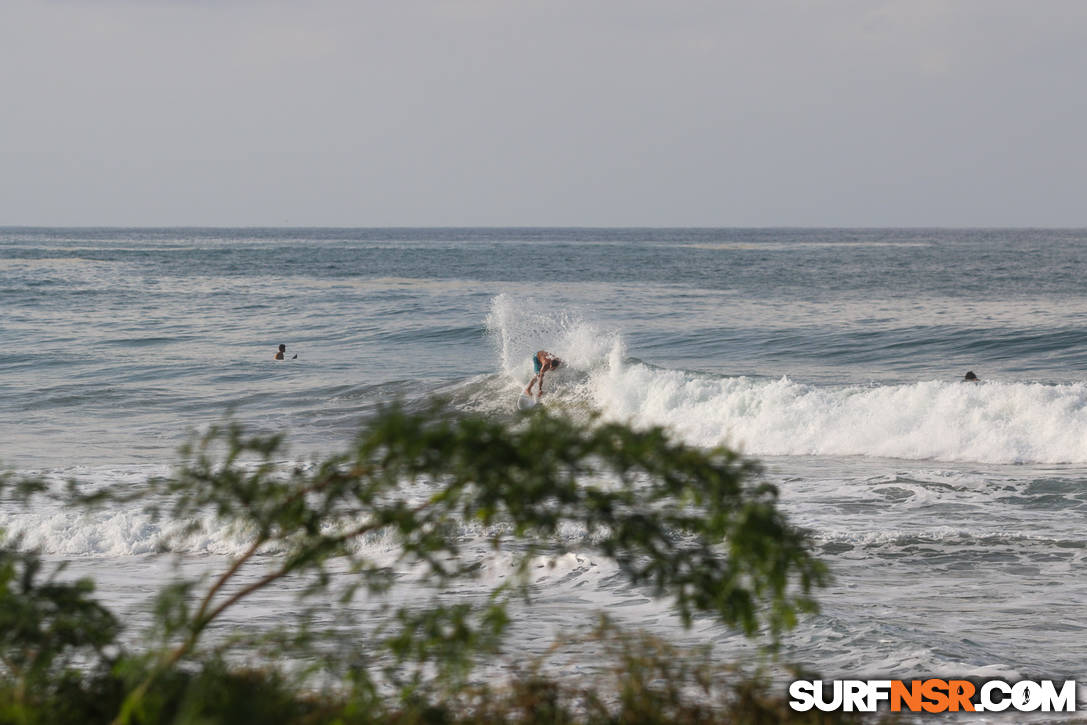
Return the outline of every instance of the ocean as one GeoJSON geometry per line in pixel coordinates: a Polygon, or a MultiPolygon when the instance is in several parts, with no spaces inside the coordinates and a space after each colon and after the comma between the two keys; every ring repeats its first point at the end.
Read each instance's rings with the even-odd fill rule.
{"type": "MultiPolygon", "coordinates": [[[[547,380],[546,404],[572,413],[669,428],[677,438],[698,446],[728,445],[762,462],[791,521],[809,531],[835,582],[817,595],[822,608],[787,636],[780,656],[829,678],[929,676],[1087,679],[1082,643],[1087,613],[1087,249],[1087,230],[793,229],[3,229],[0,234],[0,462],[11,470],[108,487],[132,487],[170,470],[187,435],[231,416],[259,432],[287,432],[291,456],[303,459],[344,449],[377,406],[399,400],[414,407],[439,394],[460,408],[511,421],[518,393],[532,376],[531,354],[545,348],[569,363],[547,380]],[[273,361],[279,343],[296,359],[273,361]],[[981,382],[961,381],[971,369],[981,382]]],[[[89,514],[41,501],[28,508],[2,500],[0,527],[76,575],[94,576],[104,602],[138,624],[152,593],[175,573],[159,552],[172,524],[123,505],[89,514]]],[[[756,645],[703,617],[685,631],[664,602],[628,585],[569,531],[571,551],[541,565],[534,606],[518,611],[508,650],[542,654],[556,633],[591,624],[598,610],[682,644],[712,643],[721,661],[754,657],[756,645]]],[[[212,571],[245,544],[209,520],[195,533],[169,544],[186,572],[212,571]]],[[[277,591],[246,604],[237,620],[274,623],[295,604],[292,591],[277,591]]],[[[509,573],[502,558],[490,558],[484,576],[498,582],[509,573]]],[[[486,533],[464,529],[465,543],[486,552],[486,533]]],[[[371,541],[378,559],[391,544],[371,541]]]]}

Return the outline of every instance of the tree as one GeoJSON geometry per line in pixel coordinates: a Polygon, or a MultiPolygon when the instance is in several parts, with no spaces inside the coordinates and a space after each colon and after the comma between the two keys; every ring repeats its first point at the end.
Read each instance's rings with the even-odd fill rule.
{"type": "MultiPolygon", "coordinates": [[[[220,655],[203,647],[203,634],[236,603],[287,578],[306,581],[305,596],[348,600],[360,589],[378,597],[392,586],[397,565],[412,565],[423,570],[423,582],[435,588],[478,574],[478,562],[465,555],[454,533],[459,522],[479,522],[492,531],[492,546],[514,553],[522,574],[535,553],[559,548],[556,531],[572,523],[587,533],[580,545],[614,560],[631,583],[670,599],[685,625],[705,613],[750,635],[764,627],[774,641],[804,612],[816,609],[811,590],[827,582],[826,568],[811,555],[806,535],[790,525],[777,507],[777,489],[758,480],[759,466],[723,448],[703,450],[672,441],[662,428],[637,431],[621,424],[579,423],[538,410],[511,422],[459,414],[437,404],[422,413],[387,407],[366,425],[349,452],[284,470],[282,436],[251,436],[236,422],[214,427],[182,449],[183,463],[172,476],[154,480],[137,494],[157,514],[188,522],[213,511],[218,521],[247,537],[248,547],[219,574],[203,581],[182,581],[162,592],[156,609],[162,648],[150,656],[128,687],[115,722],[150,721],[158,686],[192,663],[220,655]],[[395,539],[398,549],[396,565],[379,564],[360,553],[356,541],[379,531],[395,539]]],[[[369,640],[357,658],[335,674],[352,682],[354,698],[380,698],[383,688],[393,683],[405,699],[427,697],[426,683],[453,689],[462,686],[477,656],[496,649],[508,624],[507,607],[513,597],[532,595],[526,577],[497,587],[481,603],[399,608],[391,612],[379,637],[369,640]]],[[[108,491],[80,497],[83,504],[103,503],[118,498],[108,491]]],[[[293,645],[315,647],[315,637],[291,637],[293,645]]],[[[311,634],[302,621],[293,631],[311,634]]]]}

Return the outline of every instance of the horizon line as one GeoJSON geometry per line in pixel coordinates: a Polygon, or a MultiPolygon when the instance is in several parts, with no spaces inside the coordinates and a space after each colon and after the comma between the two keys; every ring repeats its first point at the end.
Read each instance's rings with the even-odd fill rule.
{"type": "Polygon", "coordinates": [[[182,224],[141,224],[137,225],[117,224],[71,224],[54,225],[32,224],[0,224],[0,230],[84,230],[88,229],[115,230],[157,230],[176,229],[199,230],[255,230],[259,229],[330,230],[468,230],[472,229],[491,230],[668,230],[862,230],[884,231],[895,230],[1005,231],[1076,231],[1087,230],[1087,224],[1082,226],[1012,225],[1003,226],[983,225],[740,225],[482,225],[306,225],[284,224],[280,225],[260,224],[232,225],[182,224]]]}

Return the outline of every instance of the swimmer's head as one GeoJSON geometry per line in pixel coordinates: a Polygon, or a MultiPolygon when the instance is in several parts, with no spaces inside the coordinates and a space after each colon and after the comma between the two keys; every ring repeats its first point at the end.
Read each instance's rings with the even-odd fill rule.
{"type": "Polygon", "coordinates": [[[285,352],[286,348],[286,345],[284,344],[280,344],[278,348],[280,352],[285,352]]]}

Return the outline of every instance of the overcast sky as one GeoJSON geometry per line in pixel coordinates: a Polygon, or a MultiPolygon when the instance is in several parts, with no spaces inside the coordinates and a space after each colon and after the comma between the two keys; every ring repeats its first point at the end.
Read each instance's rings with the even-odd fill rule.
{"type": "Polygon", "coordinates": [[[1087,1],[1075,0],[357,0],[4,0],[0,9],[0,225],[297,225],[348,226],[523,225],[657,226],[1087,226],[1087,1]]]}

